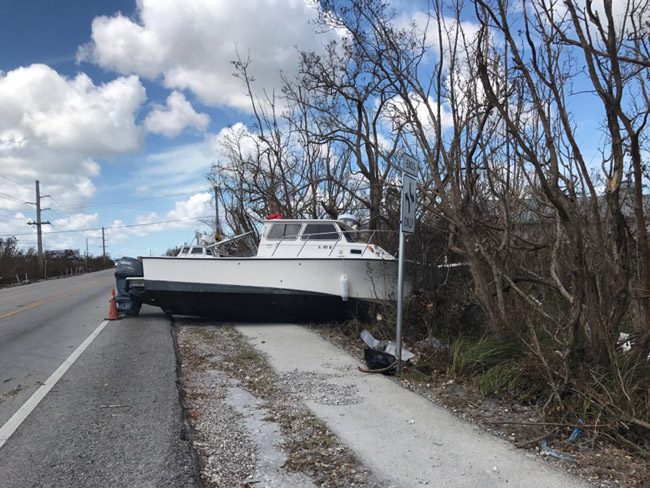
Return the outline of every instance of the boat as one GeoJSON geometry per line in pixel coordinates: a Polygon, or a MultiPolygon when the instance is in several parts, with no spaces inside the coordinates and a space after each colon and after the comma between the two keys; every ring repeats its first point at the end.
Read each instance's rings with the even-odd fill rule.
{"type": "Polygon", "coordinates": [[[329,321],[365,316],[373,303],[384,303],[395,299],[397,279],[397,260],[379,246],[362,239],[356,221],[348,216],[337,220],[276,218],[265,220],[255,255],[247,257],[232,256],[180,258],[167,256],[142,258],[142,276],[132,276],[128,278],[130,292],[135,299],[173,314],[215,318],[226,321],[329,321]]]}
{"type": "Polygon", "coordinates": [[[181,246],[179,251],[175,257],[188,259],[207,258],[216,258],[228,255],[228,247],[252,235],[254,233],[251,231],[229,238],[217,240],[212,236],[205,236],[197,237],[197,244],[185,244],[181,246]]]}
{"type": "Polygon", "coordinates": [[[214,254],[212,248],[202,245],[199,246],[195,245],[183,245],[178,253],[175,257],[180,258],[188,258],[192,259],[203,258],[214,258],[219,256],[214,254]]]}

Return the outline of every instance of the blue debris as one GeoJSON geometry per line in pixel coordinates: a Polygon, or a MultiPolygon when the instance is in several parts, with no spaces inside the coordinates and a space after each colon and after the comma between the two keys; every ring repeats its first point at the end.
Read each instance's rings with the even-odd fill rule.
{"type": "Polygon", "coordinates": [[[546,439],[544,439],[539,442],[540,452],[541,455],[549,456],[567,462],[577,462],[577,458],[569,455],[563,454],[549,447],[546,439]]]}
{"type": "MultiPolygon", "coordinates": [[[[568,443],[571,443],[575,441],[582,436],[583,432],[583,431],[580,427],[575,427],[567,440],[568,443]]],[[[582,425],[585,423],[584,422],[580,417],[577,422],[578,425],[582,425]]]]}

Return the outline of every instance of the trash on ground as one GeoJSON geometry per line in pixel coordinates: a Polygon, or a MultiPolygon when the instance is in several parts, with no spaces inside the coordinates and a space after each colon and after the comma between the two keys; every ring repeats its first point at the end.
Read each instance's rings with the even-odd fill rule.
{"type": "MultiPolygon", "coordinates": [[[[583,432],[581,428],[576,426],[572,431],[566,442],[571,443],[575,441],[579,438],[580,438],[583,432]]],[[[580,417],[577,422],[578,426],[584,424],[584,422],[580,417]]]]}
{"type": "MultiPolygon", "coordinates": [[[[375,351],[386,353],[396,358],[396,344],[394,341],[380,340],[374,338],[370,332],[365,328],[360,335],[365,344],[371,349],[375,351]]],[[[402,346],[402,351],[401,358],[402,362],[410,362],[415,358],[415,354],[414,354],[402,346]]]]}
{"type": "Polygon", "coordinates": [[[364,349],[364,358],[368,369],[359,368],[362,372],[373,373],[380,373],[388,375],[394,373],[397,361],[396,357],[390,354],[372,349],[368,347],[364,349]]]}
{"type": "MultiPolygon", "coordinates": [[[[619,336],[616,342],[616,346],[619,351],[623,353],[629,353],[636,344],[640,337],[640,333],[631,333],[619,332],[619,336]]],[[[647,358],[650,362],[650,353],[647,358]]]]}
{"type": "Polygon", "coordinates": [[[569,455],[563,454],[549,447],[546,439],[543,439],[539,442],[540,454],[544,456],[549,456],[563,461],[570,462],[577,462],[577,458],[569,455]]]}

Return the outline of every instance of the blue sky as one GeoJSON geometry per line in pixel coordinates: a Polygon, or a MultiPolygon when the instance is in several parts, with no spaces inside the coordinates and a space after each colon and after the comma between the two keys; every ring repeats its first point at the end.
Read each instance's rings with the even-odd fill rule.
{"type": "MultiPolygon", "coordinates": [[[[255,90],[280,90],[280,72],[290,78],[297,68],[299,50],[319,51],[336,33],[317,32],[312,0],[0,0],[0,239],[14,234],[22,247],[35,247],[34,211],[34,181],[40,179],[44,206],[43,219],[53,223],[44,227],[45,249],[77,249],[95,255],[101,253],[101,227],[106,228],[107,249],[112,257],[160,254],[179,244],[191,241],[196,231],[208,231],[206,223],[214,213],[211,189],[206,178],[211,164],[219,159],[219,141],[227,134],[251,123],[250,104],[241,81],[232,76],[232,62],[238,55],[250,58],[255,90]]],[[[591,161],[598,170],[599,114],[591,93],[574,94],[575,108],[573,115],[582,139],[590,142],[591,161]]],[[[396,3],[414,10],[401,19],[406,22],[417,16],[417,4],[396,3]]]]}
{"type": "Polygon", "coordinates": [[[201,217],[214,215],[206,174],[218,155],[215,143],[233,124],[250,122],[250,113],[243,86],[231,74],[236,52],[252,58],[254,75],[261,88],[278,89],[280,71],[290,74],[297,64],[297,49],[317,49],[324,39],[313,31],[314,8],[303,0],[289,0],[285,2],[245,0],[239,1],[189,0],[181,2],[150,0],[0,0],[0,238],[15,234],[21,246],[35,246],[35,228],[26,224],[35,218],[34,207],[23,202],[34,201],[34,179],[40,180],[44,208],[43,218],[53,224],[44,228],[45,249],[73,248],[85,252],[87,239],[90,255],[101,254],[101,231],[88,229],[106,228],[107,249],[111,256],[160,254],[169,248],[192,239],[196,231],[208,230],[201,217]]]}

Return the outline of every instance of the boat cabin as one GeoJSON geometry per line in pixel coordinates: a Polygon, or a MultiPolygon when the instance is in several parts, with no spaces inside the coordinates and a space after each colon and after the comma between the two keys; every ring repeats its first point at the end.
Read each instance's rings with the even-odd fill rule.
{"type": "Polygon", "coordinates": [[[207,258],[218,257],[218,254],[211,248],[203,246],[198,246],[184,245],[179,252],[176,257],[183,258],[207,258]]]}
{"type": "Polygon", "coordinates": [[[369,244],[360,237],[360,231],[342,220],[302,219],[275,219],[264,221],[264,226],[258,248],[257,257],[268,258],[319,258],[352,259],[378,259],[395,260],[391,255],[378,246],[369,244]]]}

